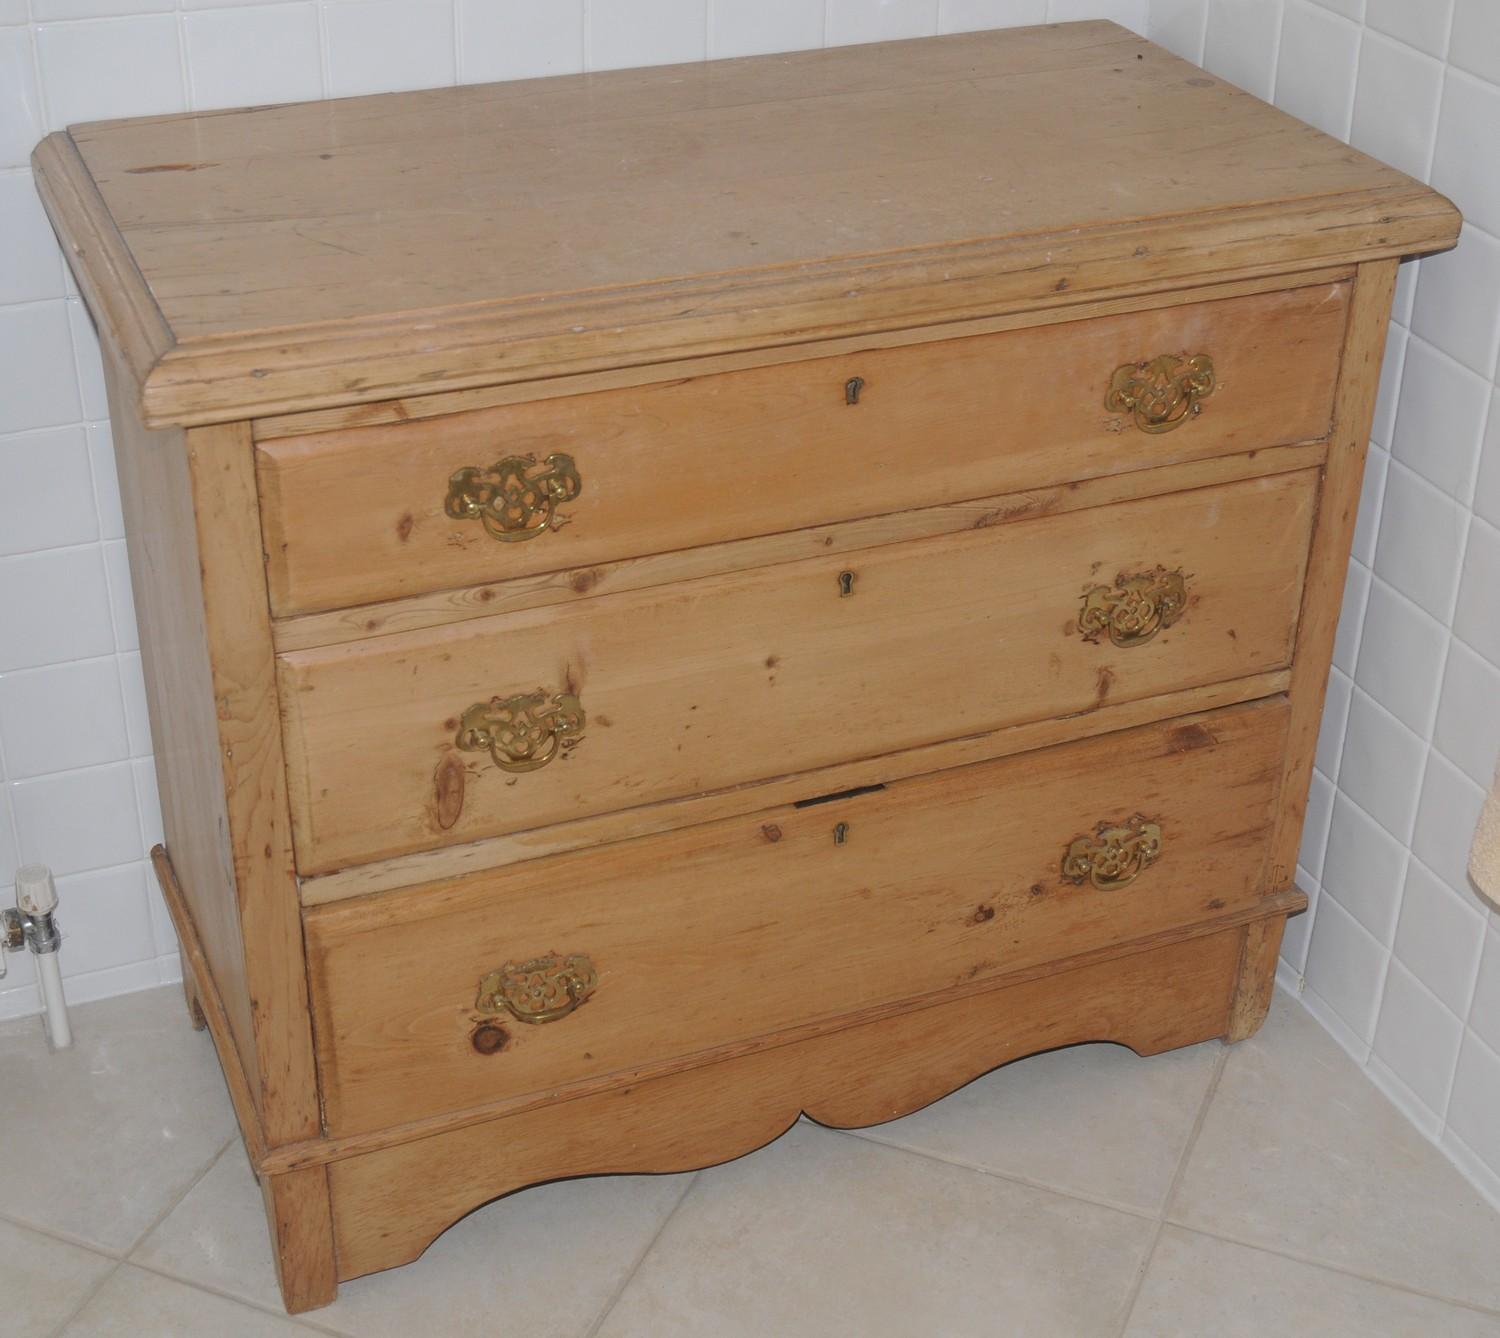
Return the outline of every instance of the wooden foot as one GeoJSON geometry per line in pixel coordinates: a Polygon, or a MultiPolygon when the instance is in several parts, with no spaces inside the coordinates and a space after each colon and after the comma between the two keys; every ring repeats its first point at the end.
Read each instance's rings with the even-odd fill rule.
{"type": "Polygon", "coordinates": [[[1265,1020],[1274,988],[1276,968],[1285,924],[1285,916],[1275,916],[1248,924],[1245,928],[1239,970],[1224,1039],[1231,1044],[1247,1039],[1257,1031],[1265,1020]]]}
{"type": "Polygon", "coordinates": [[[337,1274],[330,1200],[326,1169],[318,1166],[262,1177],[261,1181],[283,1302],[288,1313],[294,1314],[329,1304],[337,1296],[337,1274]]]}

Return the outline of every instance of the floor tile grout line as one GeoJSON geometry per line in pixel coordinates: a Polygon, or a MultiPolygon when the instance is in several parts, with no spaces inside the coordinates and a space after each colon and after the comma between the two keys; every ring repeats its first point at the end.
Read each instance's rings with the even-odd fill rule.
{"type": "Polygon", "coordinates": [[[130,1259],[121,1261],[121,1266],[127,1266],[155,1277],[240,1306],[254,1312],[285,1320],[312,1332],[323,1335],[327,1338],[351,1338],[347,1331],[331,1328],[308,1316],[317,1312],[306,1312],[291,1316],[280,1302],[266,1302],[237,1293],[215,1284],[185,1276],[158,1265],[130,1259]]]}
{"type": "Polygon", "coordinates": [[[583,1333],[583,1338],[594,1338],[618,1304],[622,1297],[698,1182],[702,1170],[691,1172],[690,1179],[668,1213],[590,1325],[583,1333]]]}
{"type": "Polygon", "coordinates": [[[1147,1248],[1122,1308],[1117,1338],[1125,1338],[1167,1223],[1168,1216],[1185,1177],[1188,1165],[1207,1119],[1230,1057],[1231,1047],[1226,1043],[1218,1059],[1193,1124],[1184,1145],[1155,1222],[1147,1248]]]}
{"type": "Polygon", "coordinates": [[[1261,1242],[1198,1226],[1179,1220],[1170,1220],[1163,1223],[1176,1229],[1360,1281],[1402,1292],[1406,1294],[1490,1317],[1500,1318],[1500,1308],[1420,1288],[1373,1273],[1364,1272],[1314,1257],[1275,1247],[1261,1242]]]}
{"type": "Polygon", "coordinates": [[[0,1211],[0,1222],[42,1236],[59,1243],[97,1255],[114,1263],[123,1262],[126,1256],[83,1238],[0,1211]]]}
{"type": "Polygon", "coordinates": [[[1141,1220],[1155,1222],[1160,1220],[1160,1214],[1051,1184],[975,1163],[888,1141],[856,1129],[841,1129],[818,1125],[822,1131],[858,1139],[864,1143],[1008,1183],[1120,1213],[1141,1220]]]}
{"type": "Polygon", "coordinates": [[[125,1266],[125,1261],[121,1259],[113,1262],[112,1266],[86,1292],[79,1301],[59,1322],[49,1333],[48,1338],[61,1338],[73,1323],[102,1290],[107,1283],[125,1266]]]}

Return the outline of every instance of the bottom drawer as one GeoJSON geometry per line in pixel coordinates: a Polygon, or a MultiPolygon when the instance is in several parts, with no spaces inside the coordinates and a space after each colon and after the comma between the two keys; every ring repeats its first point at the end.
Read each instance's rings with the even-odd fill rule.
{"type": "Polygon", "coordinates": [[[305,914],[315,1025],[328,1132],[342,1136],[643,1067],[1034,966],[1246,909],[1261,897],[1287,724],[1285,699],[1274,698],[813,802],[312,909],[305,914]]]}

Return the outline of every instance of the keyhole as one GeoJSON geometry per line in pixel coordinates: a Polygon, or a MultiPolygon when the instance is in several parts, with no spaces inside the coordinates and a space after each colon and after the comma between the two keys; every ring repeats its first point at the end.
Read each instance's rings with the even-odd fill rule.
{"type": "Polygon", "coordinates": [[[840,597],[852,596],[855,573],[849,570],[839,572],[838,579],[840,597]]]}
{"type": "Polygon", "coordinates": [[[858,404],[860,395],[865,385],[863,377],[856,376],[847,380],[845,386],[846,405],[853,406],[858,404]]]}
{"type": "Polygon", "coordinates": [[[849,824],[845,822],[838,822],[833,829],[833,836],[835,845],[844,845],[847,841],[849,830],[849,824]]]}

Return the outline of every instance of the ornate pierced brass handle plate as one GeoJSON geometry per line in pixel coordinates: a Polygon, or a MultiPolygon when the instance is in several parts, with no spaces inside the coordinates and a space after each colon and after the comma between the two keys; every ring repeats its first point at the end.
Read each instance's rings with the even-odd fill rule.
{"type": "Polygon", "coordinates": [[[583,487],[572,456],[554,452],[539,466],[534,456],[512,456],[501,459],[487,469],[465,467],[451,476],[444,511],[455,520],[478,519],[491,537],[502,542],[527,541],[554,527],[558,505],[578,498],[583,487]]]}
{"type": "Polygon", "coordinates": [[[1076,837],[1067,848],[1062,863],[1063,880],[1078,885],[1089,883],[1097,889],[1107,891],[1121,889],[1131,884],[1146,869],[1156,862],[1162,853],[1163,837],[1160,825],[1137,814],[1118,826],[1102,822],[1092,835],[1076,837]]]}
{"type": "Polygon", "coordinates": [[[1147,362],[1124,364],[1114,371],[1105,400],[1105,408],[1112,413],[1131,414],[1136,427],[1147,433],[1161,433],[1172,430],[1201,411],[1201,401],[1214,392],[1216,381],[1213,360],[1208,354],[1188,355],[1163,354],[1147,362]]]}
{"type": "Polygon", "coordinates": [[[1085,589],[1079,621],[1079,629],[1085,640],[1094,641],[1106,634],[1114,645],[1126,648],[1144,644],[1178,621],[1187,605],[1186,578],[1181,570],[1171,571],[1159,567],[1150,571],[1117,575],[1113,586],[1096,585],[1085,589]]]}
{"type": "Polygon", "coordinates": [[[597,971],[587,954],[571,954],[565,957],[549,955],[518,963],[508,962],[498,970],[487,975],[480,982],[476,1008],[480,1013],[494,1015],[508,1014],[522,1023],[541,1024],[557,1020],[570,1014],[589,997],[597,984],[597,971]]]}
{"type": "Polygon", "coordinates": [[[470,752],[488,752],[496,765],[505,771],[516,773],[536,770],[548,764],[563,749],[573,746],[581,738],[587,718],[578,696],[566,692],[549,695],[540,689],[536,692],[476,703],[462,713],[456,740],[458,750],[470,752]]]}

